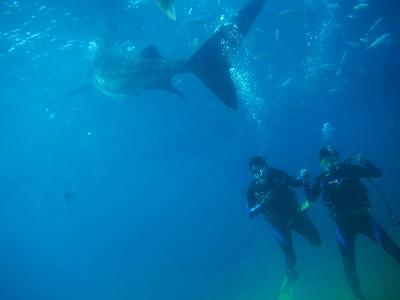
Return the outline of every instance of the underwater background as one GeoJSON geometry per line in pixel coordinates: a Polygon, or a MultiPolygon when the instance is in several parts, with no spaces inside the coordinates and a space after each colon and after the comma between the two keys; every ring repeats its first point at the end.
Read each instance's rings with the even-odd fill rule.
{"type": "MultiPolygon", "coordinates": [[[[164,57],[185,58],[193,54],[221,23],[246,2],[235,0],[176,0],[177,22],[166,18],[153,1],[60,0],[48,1],[2,0],[0,7],[0,300],[133,299],[233,299],[274,299],[285,272],[284,259],[270,227],[261,216],[251,220],[247,217],[245,191],[251,180],[247,165],[250,156],[263,154],[270,164],[295,175],[305,166],[318,175],[318,151],[323,144],[334,144],[345,158],[348,153],[363,153],[383,170],[383,176],[376,181],[391,203],[396,214],[400,214],[400,195],[398,178],[400,167],[400,1],[370,0],[364,10],[353,9],[359,2],[351,0],[268,0],[233,63],[232,73],[241,99],[237,111],[225,107],[194,75],[176,76],[174,82],[190,101],[159,91],[144,91],[138,98],[113,99],[95,91],[69,98],[49,108],[48,103],[87,82],[87,68],[106,19],[116,20],[122,42],[132,51],[154,44],[164,57]],[[382,43],[368,47],[381,36],[382,43]]],[[[301,238],[295,237],[300,276],[295,288],[295,299],[351,299],[335,237],[334,223],[319,200],[308,212],[322,233],[323,247],[316,249],[301,238]]],[[[400,269],[390,257],[369,240],[359,237],[357,245],[357,260],[362,286],[369,299],[400,300],[400,269]]],[[[366,181],[376,218],[400,244],[400,228],[391,226],[385,207],[378,192],[366,181]]],[[[299,201],[304,199],[304,193],[298,190],[299,201]]]]}

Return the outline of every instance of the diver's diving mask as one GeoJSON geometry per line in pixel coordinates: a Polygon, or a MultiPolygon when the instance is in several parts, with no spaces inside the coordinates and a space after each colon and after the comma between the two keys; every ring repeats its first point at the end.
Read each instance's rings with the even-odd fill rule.
{"type": "Polygon", "coordinates": [[[253,166],[251,170],[252,170],[253,176],[256,180],[260,181],[264,178],[266,177],[268,169],[264,165],[263,167],[257,166],[253,166]]]}
{"type": "Polygon", "coordinates": [[[328,172],[332,171],[333,170],[337,167],[338,163],[338,158],[335,156],[330,156],[321,160],[320,163],[321,168],[328,172]]]}

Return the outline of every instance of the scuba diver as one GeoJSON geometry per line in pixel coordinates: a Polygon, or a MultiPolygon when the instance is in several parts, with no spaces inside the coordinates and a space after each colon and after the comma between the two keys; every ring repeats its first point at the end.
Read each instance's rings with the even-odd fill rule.
{"type": "Polygon", "coordinates": [[[265,159],[260,156],[254,156],[249,161],[249,168],[253,175],[253,180],[250,185],[247,193],[248,209],[249,216],[253,217],[261,213],[265,216],[266,220],[272,225],[274,234],[286,258],[287,272],[278,294],[278,299],[292,299],[292,293],[293,285],[297,277],[296,266],[296,256],[292,239],[292,231],[296,231],[315,246],[321,246],[321,239],[318,230],[308,217],[305,212],[301,212],[296,195],[292,187],[301,187],[308,174],[306,170],[301,170],[299,178],[294,178],[281,170],[269,167],[265,159]]]}
{"type": "Polygon", "coordinates": [[[332,217],[336,225],[336,237],[343,260],[346,277],[356,299],[364,299],[360,286],[359,276],[356,269],[355,248],[355,239],[358,234],[363,234],[375,242],[396,260],[400,265],[400,248],[393,241],[386,232],[377,222],[370,213],[371,207],[366,188],[360,181],[361,178],[381,177],[381,171],[371,162],[361,155],[356,155],[343,162],[339,162],[339,152],[331,146],[327,146],[320,150],[320,165],[323,171],[320,175],[310,182],[305,182],[305,191],[310,202],[315,201],[322,192],[323,203],[329,208],[332,217]]]}

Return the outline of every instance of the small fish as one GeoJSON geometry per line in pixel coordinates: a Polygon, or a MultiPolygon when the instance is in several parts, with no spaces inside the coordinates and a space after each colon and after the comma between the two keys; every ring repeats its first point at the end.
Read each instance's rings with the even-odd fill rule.
{"type": "Polygon", "coordinates": [[[360,3],[354,6],[353,9],[354,10],[359,11],[361,11],[365,10],[369,8],[369,4],[365,2],[366,3],[360,3]]]}
{"type": "Polygon", "coordinates": [[[146,0],[129,0],[128,5],[129,8],[133,8],[136,9],[148,3],[148,1],[146,0]]]}
{"type": "Polygon", "coordinates": [[[268,79],[269,80],[273,80],[273,73],[272,69],[270,65],[267,66],[267,71],[266,75],[268,79]]]}
{"type": "Polygon", "coordinates": [[[72,202],[76,199],[76,195],[74,191],[65,191],[64,194],[64,198],[67,203],[71,203],[72,202]]]}
{"type": "Polygon", "coordinates": [[[277,16],[284,16],[292,14],[296,11],[292,9],[286,9],[284,10],[283,10],[277,13],[277,16]]]}
{"type": "Polygon", "coordinates": [[[164,13],[166,15],[171,19],[175,21],[176,20],[175,5],[175,0],[157,0],[157,3],[160,8],[164,13]]]}
{"type": "Polygon", "coordinates": [[[330,71],[338,69],[336,68],[338,67],[334,64],[328,63],[326,63],[319,66],[319,68],[320,70],[325,71],[330,71]]]}
{"type": "Polygon", "coordinates": [[[376,29],[381,22],[382,20],[381,16],[380,18],[378,18],[368,30],[366,33],[366,37],[368,37],[368,35],[376,29]]]}
{"type": "Polygon", "coordinates": [[[293,78],[289,78],[285,80],[280,86],[280,88],[282,88],[286,87],[291,83],[292,79],[293,78]]]}
{"type": "Polygon", "coordinates": [[[275,39],[276,43],[279,43],[280,37],[280,30],[278,29],[276,29],[275,34],[275,39]]]}
{"type": "Polygon", "coordinates": [[[330,95],[331,94],[334,94],[343,92],[345,90],[342,88],[333,88],[328,91],[330,95]]]}
{"type": "Polygon", "coordinates": [[[363,44],[367,45],[370,44],[371,40],[370,37],[371,35],[376,29],[380,24],[383,19],[380,16],[372,25],[368,30],[365,35],[365,36],[360,38],[360,40],[363,44]]]}
{"type": "Polygon", "coordinates": [[[349,14],[348,17],[350,19],[357,19],[356,15],[353,14],[349,14]]]}
{"type": "Polygon", "coordinates": [[[343,53],[341,59],[340,64],[343,64],[347,58],[348,54],[348,50],[346,49],[343,53]]]}
{"type": "Polygon", "coordinates": [[[388,43],[390,39],[391,35],[388,33],[386,33],[380,36],[371,43],[367,48],[367,50],[377,48],[383,45],[388,43]]]}
{"type": "Polygon", "coordinates": [[[252,57],[253,60],[260,59],[270,56],[269,54],[265,53],[261,54],[255,55],[252,57]]]}
{"type": "Polygon", "coordinates": [[[355,48],[356,48],[360,46],[360,43],[350,41],[347,43],[350,47],[355,48]]]}
{"type": "Polygon", "coordinates": [[[33,39],[41,36],[41,33],[35,33],[33,34],[28,38],[33,39]]]}
{"type": "Polygon", "coordinates": [[[335,3],[330,3],[327,5],[328,9],[330,9],[334,10],[339,8],[339,3],[337,3],[333,2],[335,3]]]}

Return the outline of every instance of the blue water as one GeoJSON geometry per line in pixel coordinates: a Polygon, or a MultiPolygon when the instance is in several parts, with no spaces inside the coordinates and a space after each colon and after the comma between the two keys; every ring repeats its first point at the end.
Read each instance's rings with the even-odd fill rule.
{"type": "MultiPolygon", "coordinates": [[[[177,22],[164,16],[153,1],[60,0],[52,1],[3,0],[0,4],[0,300],[131,299],[273,299],[285,270],[283,257],[267,223],[261,217],[251,220],[247,217],[245,192],[251,178],[247,168],[248,157],[263,154],[271,164],[292,174],[307,166],[315,175],[319,172],[318,151],[323,144],[334,143],[344,157],[349,153],[363,153],[383,169],[384,176],[377,181],[398,215],[400,211],[398,183],[400,139],[400,1],[369,1],[369,9],[355,12],[356,1],[312,0],[268,1],[234,61],[232,73],[240,96],[238,111],[227,108],[193,75],[175,77],[174,84],[185,93],[189,102],[161,91],[144,91],[139,98],[113,99],[94,91],[61,101],[49,109],[47,103],[87,82],[87,68],[106,19],[115,19],[120,31],[120,39],[126,46],[139,48],[151,44],[156,45],[162,55],[171,58],[189,57],[212,33],[217,26],[243,5],[246,1],[177,0],[177,22]],[[391,37],[382,45],[366,49],[374,40],[387,32],[391,37]],[[364,42],[359,41],[379,18],[383,18],[364,42]],[[328,132],[322,130],[325,123],[330,125],[328,132]]],[[[321,231],[324,246],[316,250],[300,238],[295,240],[300,267],[300,278],[296,287],[297,299],[351,299],[335,241],[333,224],[325,208],[318,202],[309,213],[321,231]]],[[[361,239],[357,249],[362,284],[366,292],[377,299],[399,299],[400,270],[390,258],[369,241],[361,239]]],[[[376,216],[396,241],[400,243],[400,229],[390,226],[384,205],[374,188],[367,184],[376,216]]]]}

